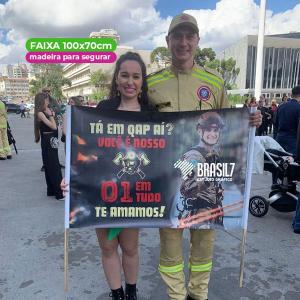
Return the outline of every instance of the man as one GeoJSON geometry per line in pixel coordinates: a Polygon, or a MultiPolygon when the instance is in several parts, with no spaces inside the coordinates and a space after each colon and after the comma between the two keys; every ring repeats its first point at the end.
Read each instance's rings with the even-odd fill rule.
{"type": "MultiPolygon", "coordinates": [[[[199,213],[215,209],[222,209],[223,189],[220,182],[206,181],[199,182],[197,179],[197,167],[198,163],[204,163],[215,164],[220,162],[219,157],[218,144],[221,131],[225,125],[220,115],[216,112],[206,112],[200,116],[196,127],[199,137],[199,143],[183,155],[183,159],[192,163],[195,167],[193,173],[182,183],[180,191],[184,198],[183,203],[184,203],[184,207],[182,211],[180,210],[184,217],[195,215],[199,213]]],[[[214,223],[215,224],[223,225],[223,216],[218,216],[201,224],[205,229],[210,224],[214,223]]]]}
{"type": "Polygon", "coordinates": [[[10,159],[12,158],[11,151],[8,140],[7,131],[7,114],[5,105],[0,99],[0,160],[10,159]]]}
{"type": "MultiPolygon", "coordinates": [[[[199,41],[199,30],[195,18],[187,14],[180,14],[172,19],[166,39],[168,47],[171,53],[171,67],[148,76],[149,97],[150,101],[161,111],[185,111],[194,110],[217,109],[228,107],[228,105],[225,94],[224,82],[218,73],[209,69],[197,66],[194,62],[194,57],[199,41]]],[[[175,300],[182,300],[186,299],[186,294],[183,259],[182,252],[182,239],[183,229],[162,228],[160,231],[161,249],[159,269],[161,275],[168,288],[168,294],[170,299],[175,300]]],[[[188,294],[187,299],[207,299],[208,289],[208,284],[212,267],[212,263],[214,236],[214,231],[209,229],[201,230],[197,230],[191,229],[190,279],[188,286],[188,294]]],[[[259,112],[249,119],[252,125],[259,125],[262,119],[259,112]]]]}
{"type": "Polygon", "coordinates": [[[261,96],[258,104],[258,108],[256,109],[260,110],[260,111],[262,115],[262,122],[261,126],[257,129],[257,135],[260,136],[267,135],[267,127],[269,114],[268,113],[268,109],[265,105],[265,98],[262,96],[261,96]]]}
{"type": "Polygon", "coordinates": [[[25,106],[24,101],[22,100],[20,105],[21,117],[21,118],[25,118],[26,117],[25,114],[26,109],[25,106]]]}
{"type": "Polygon", "coordinates": [[[274,137],[279,144],[288,152],[296,155],[297,131],[300,118],[300,86],[297,86],[292,89],[291,99],[278,107],[274,127],[274,137]]]}

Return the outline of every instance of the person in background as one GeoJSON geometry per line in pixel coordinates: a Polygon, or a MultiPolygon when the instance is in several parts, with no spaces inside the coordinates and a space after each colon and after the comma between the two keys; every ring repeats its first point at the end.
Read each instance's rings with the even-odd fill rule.
{"type": "Polygon", "coordinates": [[[26,110],[25,105],[23,100],[22,100],[20,105],[21,117],[22,118],[26,118],[25,113],[26,110]]]}
{"type": "MultiPolygon", "coordinates": [[[[75,96],[71,97],[70,97],[68,101],[68,105],[72,105],[81,106],[82,104],[82,102],[80,98],[81,97],[75,96]]],[[[62,134],[61,140],[64,144],[66,140],[66,113],[64,113],[63,116],[62,134]]]]}
{"type": "Polygon", "coordinates": [[[297,139],[297,133],[300,116],[300,85],[293,87],[292,92],[291,99],[278,107],[276,115],[276,118],[274,126],[274,137],[279,144],[288,152],[296,156],[296,151],[297,147],[296,145],[297,139]]]}
{"type": "Polygon", "coordinates": [[[282,98],[281,103],[280,102],[279,106],[287,102],[288,101],[288,97],[284,94],[282,98]]]}
{"type": "Polygon", "coordinates": [[[263,135],[269,135],[267,134],[271,131],[272,125],[272,119],[271,108],[269,104],[269,99],[265,99],[265,104],[264,106],[266,110],[265,115],[266,113],[266,124],[265,131],[263,135]]]}
{"type": "Polygon", "coordinates": [[[44,93],[38,93],[35,97],[34,127],[35,141],[37,143],[41,140],[42,155],[44,163],[45,169],[45,176],[47,187],[47,196],[54,196],[58,200],[64,200],[62,192],[60,188],[60,184],[62,180],[62,176],[58,158],[58,132],[56,123],[54,117],[54,113],[49,107],[49,98],[48,94],[44,93]]]}
{"type": "Polygon", "coordinates": [[[256,99],[256,97],[252,97],[250,100],[249,107],[253,107],[257,106],[256,99]]]}
{"type": "MultiPolygon", "coordinates": [[[[55,123],[56,121],[57,126],[63,125],[62,124],[62,115],[61,106],[56,99],[51,96],[51,90],[49,87],[46,87],[42,88],[42,93],[44,93],[48,95],[49,101],[49,109],[51,109],[54,113],[55,123]]],[[[45,171],[44,163],[44,159],[43,162],[43,164],[41,168],[41,171],[45,171]]],[[[59,164],[61,168],[64,168],[64,166],[60,164],[59,164]]],[[[42,158],[43,160],[43,157],[42,158]]]]}
{"type": "Polygon", "coordinates": [[[9,145],[7,133],[7,113],[6,108],[4,102],[3,103],[0,99],[0,160],[12,159],[11,149],[9,145]]]}
{"type": "Polygon", "coordinates": [[[257,135],[260,136],[266,135],[267,130],[268,118],[268,112],[267,114],[268,109],[265,106],[265,101],[264,97],[261,96],[258,104],[257,111],[258,109],[261,113],[262,117],[262,123],[257,130],[257,135]]]}
{"type": "Polygon", "coordinates": [[[275,121],[277,109],[277,103],[276,99],[272,99],[270,108],[269,109],[269,113],[271,116],[271,121],[269,127],[269,134],[271,134],[273,130],[273,128],[275,121]]]}
{"type": "Polygon", "coordinates": [[[243,107],[249,108],[250,103],[248,98],[246,99],[245,99],[243,107]]]}

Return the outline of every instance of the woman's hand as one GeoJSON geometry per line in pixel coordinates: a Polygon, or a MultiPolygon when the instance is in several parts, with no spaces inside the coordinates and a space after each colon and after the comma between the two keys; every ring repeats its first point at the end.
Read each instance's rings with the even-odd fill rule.
{"type": "Polygon", "coordinates": [[[54,118],[55,114],[48,106],[45,111],[45,113],[49,116],[53,116],[54,118]]]}
{"type": "Polygon", "coordinates": [[[69,191],[68,186],[69,188],[69,183],[68,185],[65,181],[65,178],[63,178],[60,185],[61,189],[63,193],[63,196],[67,196],[66,195],[69,191]]]}
{"type": "Polygon", "coordinates": [[[249,120],[250,126],[253,126],[257,128],[262,124],[262,116],[260,110],[256,110],[255,112],[250,114],[250,118],[249,120]]]}

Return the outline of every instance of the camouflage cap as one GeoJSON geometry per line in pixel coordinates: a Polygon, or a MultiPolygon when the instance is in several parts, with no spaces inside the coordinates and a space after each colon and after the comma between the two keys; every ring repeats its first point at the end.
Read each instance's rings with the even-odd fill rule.
{"type": "Polygon", "coordinates": [[[188,14],[184,13],[183,13],[174,17],[172,20],[168,31],[168,36],[176,27],[184,25],[189,26],[194,29],[198,34],[199,32],[199,30],[198,25],[196,19],[192,16],[188,14]]]}

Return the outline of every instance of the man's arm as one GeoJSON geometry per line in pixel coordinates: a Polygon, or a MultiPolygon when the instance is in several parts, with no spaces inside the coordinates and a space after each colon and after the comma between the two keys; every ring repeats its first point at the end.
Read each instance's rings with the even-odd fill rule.
{"type": "Polygon", "coordinates": [[[220,110],[222,108],[230,108],[229,102],[227,96],[226,89],[225,91],[225,87],[223,84],[223,87],[221,91],[220,92],[220,108],[219,106],[220,110]]]}

